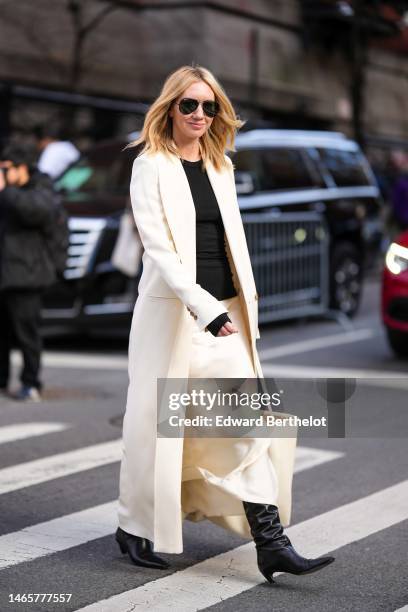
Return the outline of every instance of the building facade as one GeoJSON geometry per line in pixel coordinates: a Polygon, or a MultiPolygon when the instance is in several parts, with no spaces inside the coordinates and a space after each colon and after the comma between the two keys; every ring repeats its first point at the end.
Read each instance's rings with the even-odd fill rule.
{"type": "MultiPolygon", "coordinates": [[[[335,129],[353,135],[353,104],[351,92],[356,74],[342,47],[334,45],[329,51],[317,43],[305,27],[302,1],[294,0],[220,0],[212,3],[196,0],[187,2],[136,0],[109,2],[102,0],[21,0],[0,3],[0,129],[3,136],[24,126],[28,130],[32,124],[47,120],[58,108],[68,113],[77,130],[103,137],[139,127],[144,109],[159,92],[165,77],[174,69],[185,64],[201,64],[211,69],[220,80],[235,104],[241,118],[278,127],[335,129]]],[[[408,48],[389,49],[371,45],[366,52],[363,89],[364,105],[361,119],[364,133],[371,138],[408,142],[408,48]]]]}

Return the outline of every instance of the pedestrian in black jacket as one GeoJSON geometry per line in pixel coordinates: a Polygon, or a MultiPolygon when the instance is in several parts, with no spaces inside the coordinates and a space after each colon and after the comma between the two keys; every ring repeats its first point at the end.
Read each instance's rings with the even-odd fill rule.
{"type": "Polygon", "coordinates": [[[40,401],[42,384],[39,379],[41,349],[40,320],[42,291],[56,280],[56,272],[50,244],[55,218],[56,195],[50,178],[36,169],[36,149],[27,144],[11,144],[6,147],[1,156],[0,167],[0,390],[7,394],[10,366],[10,354],[13,336],[22,352],[24,365],[20,377],[22,388],[13,396],[17,399],[40,401]]]}

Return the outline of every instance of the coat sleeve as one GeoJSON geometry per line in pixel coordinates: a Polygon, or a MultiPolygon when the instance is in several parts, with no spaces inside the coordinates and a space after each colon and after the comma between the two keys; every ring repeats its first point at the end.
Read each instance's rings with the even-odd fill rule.
{"type": "Polygon", "coordinates": [[[172,240],[166,227],[167,222],[161,200],[159,188],[158,171],[155,161],[144,156],[139,156],[133,162],[130,190],[132,209],[142,244],[146,252],[153,261],[165,281],[187,308],[197,317],[196,322],[200,330],[205,329],[208,324],[225,311],[224,305],[198,284],[193,281],[189,273],[176,251],[172,240]]]}

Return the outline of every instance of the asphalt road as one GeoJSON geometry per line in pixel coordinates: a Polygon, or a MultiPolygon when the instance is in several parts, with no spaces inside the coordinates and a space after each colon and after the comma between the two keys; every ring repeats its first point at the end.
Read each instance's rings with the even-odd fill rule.
{"type": "MultiPolygon", "coordinates": [[[[256,567],[253,544],[206,521],[197,524],[184,521],[184,552],[179,555],[163,555],[171,564],[171,569],[159,572],[133,566],[127,557],[121,555],[113,536],[116,525],[115,507],[118,491],[121,423],[127,391],[126,340],[52,338],[47,341],[44,359],[45,402],[23,405],[1,398],[0,402],[0,611],[65,611],[86,609],[91,611],[174,610],[181,612],[209,609],[219,612],[249,610],[396,611],[408,605],[408,586],[406,575],[408,546],[407,413],[408,364],[393,357],[380,324],[378,282],[367,283],[361,310],[348,331],[333,320],[307,320],[263,326],[258,346],[266,377],[356,377],[367,398],[367,408],[356,416],[357,435],[342,438],[310,437],[299,439],[293,488],[292,525],[285,530],[300,553],[310,557],[328,553],[335,555],[335,562],[322,571],[307,576],[277,575],[275,586],[266,583],[256,567]],[[68,602],[48,602],[49,596],[40,595],[38,602],[10,601],[10,594],[72,594],[68,602]]],[[[18,355],[13,372],[17,374],[18,355]]]]}

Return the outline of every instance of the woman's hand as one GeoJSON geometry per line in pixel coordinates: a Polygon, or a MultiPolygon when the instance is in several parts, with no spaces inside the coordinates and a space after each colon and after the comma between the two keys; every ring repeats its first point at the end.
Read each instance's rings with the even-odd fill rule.
{"type": "Polygon", "coordinates": [[[220,328],[220,329],[216,337],[232,335],[230,334],[234,333],[238,333],[239,330],[237,328],[234,324],[228,321],[220,328]]]}

